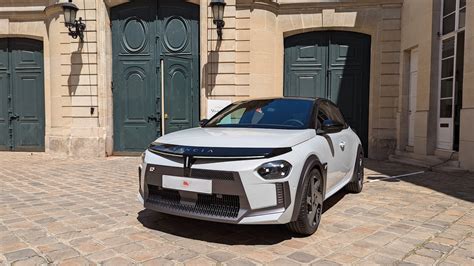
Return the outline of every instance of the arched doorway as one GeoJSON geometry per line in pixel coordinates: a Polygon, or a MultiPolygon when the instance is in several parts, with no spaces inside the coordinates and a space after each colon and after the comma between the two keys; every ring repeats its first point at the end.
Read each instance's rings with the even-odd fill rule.
{"type": "Polygon", "coordinates": [[[142,151],[158,136],[198,125],[199,113],[199,6],[194,4],[183,1],[162,0],[158,1],[138,0],[112,8],[111,13],[113,45],[113,93],[114,115],[114,152],[127,152],[142,151]]]}
{"type": "Polygon", "coordinates": [[[284,96],[293,96],[321,97],[330,99],[338,105],[350,125],[360,137],[367,156],[368,138],[369,83],[370,61],[370,36],[360,33],[340,31],[315,31],[287,37],[285,43],[284,96]]]}
{"type": "Polygon", "coordinates": [[[25,151],[44,151],[45,136],[44,79],[43,50],[43,44],[41,41],[25,38],[0,38],[0,150],[25,151]]]}

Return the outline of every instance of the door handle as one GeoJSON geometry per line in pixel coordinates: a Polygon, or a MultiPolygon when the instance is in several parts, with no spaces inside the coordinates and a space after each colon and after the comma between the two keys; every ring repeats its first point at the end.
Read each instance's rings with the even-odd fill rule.
{"type": "Polygon", "coordinates": [[[20,118],[20,116],[16,114],[11,114],[9,117],[10,121],[16,120],[20,118]]]}
{"type": "Polygon", "coordinates": [[[156,116],[152,115],[150,116],[148,116],[148,122],[153,121],[158,122],[158,118],[156,116]]]}
{"type": "Polygon", "coordinates": [[[166,112],[164,115],[164,119],[168,119],[168,114],[166,112]]]}
{"type": "Polygon", "coordinates": [[[343,141],[342,140],[339,144],[340,147],[343,152],[345,148],[345,144],[347,144],[343,141]]]}

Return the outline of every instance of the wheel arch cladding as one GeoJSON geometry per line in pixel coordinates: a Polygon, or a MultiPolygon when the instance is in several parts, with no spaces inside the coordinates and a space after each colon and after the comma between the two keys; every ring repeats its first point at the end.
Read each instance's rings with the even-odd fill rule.
{"type": "Polygon", "coordinates": [[[302,189],[303,189],[303,185],[307,180],[308,173],[314,169],[318,169],[323,179],[323,198],[326,193],[327,163],[322,163],[316,155],[311,155],[306,161],[301,172],[295,197],[295,201],[293,207],[293,211],[291,221],[296,221],[298,217],[299,207],[304,197],[302,189]]]}

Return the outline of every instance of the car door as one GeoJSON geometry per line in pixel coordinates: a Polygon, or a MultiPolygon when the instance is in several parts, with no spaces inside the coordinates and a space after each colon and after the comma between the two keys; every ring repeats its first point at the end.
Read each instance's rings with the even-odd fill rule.
{"type": "Polygon", "coordinates": [[[342,167],[343,177],[338,181],[343,181],[344,177],[347,177],[350,173],[354,163],[356,151],[358,144],[354,139],[354,133],[347,124],[341,112],[337,106],[331,102],[328,101],[329,115],[332,120],[344,125],[345,125],[343,129],[338,133],[339,142],[336,143],[340,151],[338,160],[342,167]]]}
{"type": "Polygon", "coordinates": [[[316,121],[319,134],[325,138],[330,148],[332,154],[331,160],[328,161],[327,180],[327,191],[329,192],[333,190],[341,181],[344,177],[347,171],[346,166],[344,161],[345,157],[346,134],[344,132],[340,131],[323,132],[322,127],[323,123],[328,120],[333,120],[334,116],[331,112],[330,104],[325,100],[321,100],[318,105],[317,122],[316,121]]]}

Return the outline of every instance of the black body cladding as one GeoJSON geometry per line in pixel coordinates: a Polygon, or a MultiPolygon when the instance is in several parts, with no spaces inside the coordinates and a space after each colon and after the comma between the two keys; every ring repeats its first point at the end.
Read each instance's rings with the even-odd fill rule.
{"type": "Polygon", "coordinates": [[[164,155],[181,157],[190,156],[194,158],[220,158],[224,159],[229,158],[235,159],[242,158],[242,159],[249,158],[269,158],[284,154],[293,150],[289,147],[281,148],[238,148],[206,147],[186,146],[157,143],[152,143],[149,147],[149,151],[157,154],[164,155]]]}

